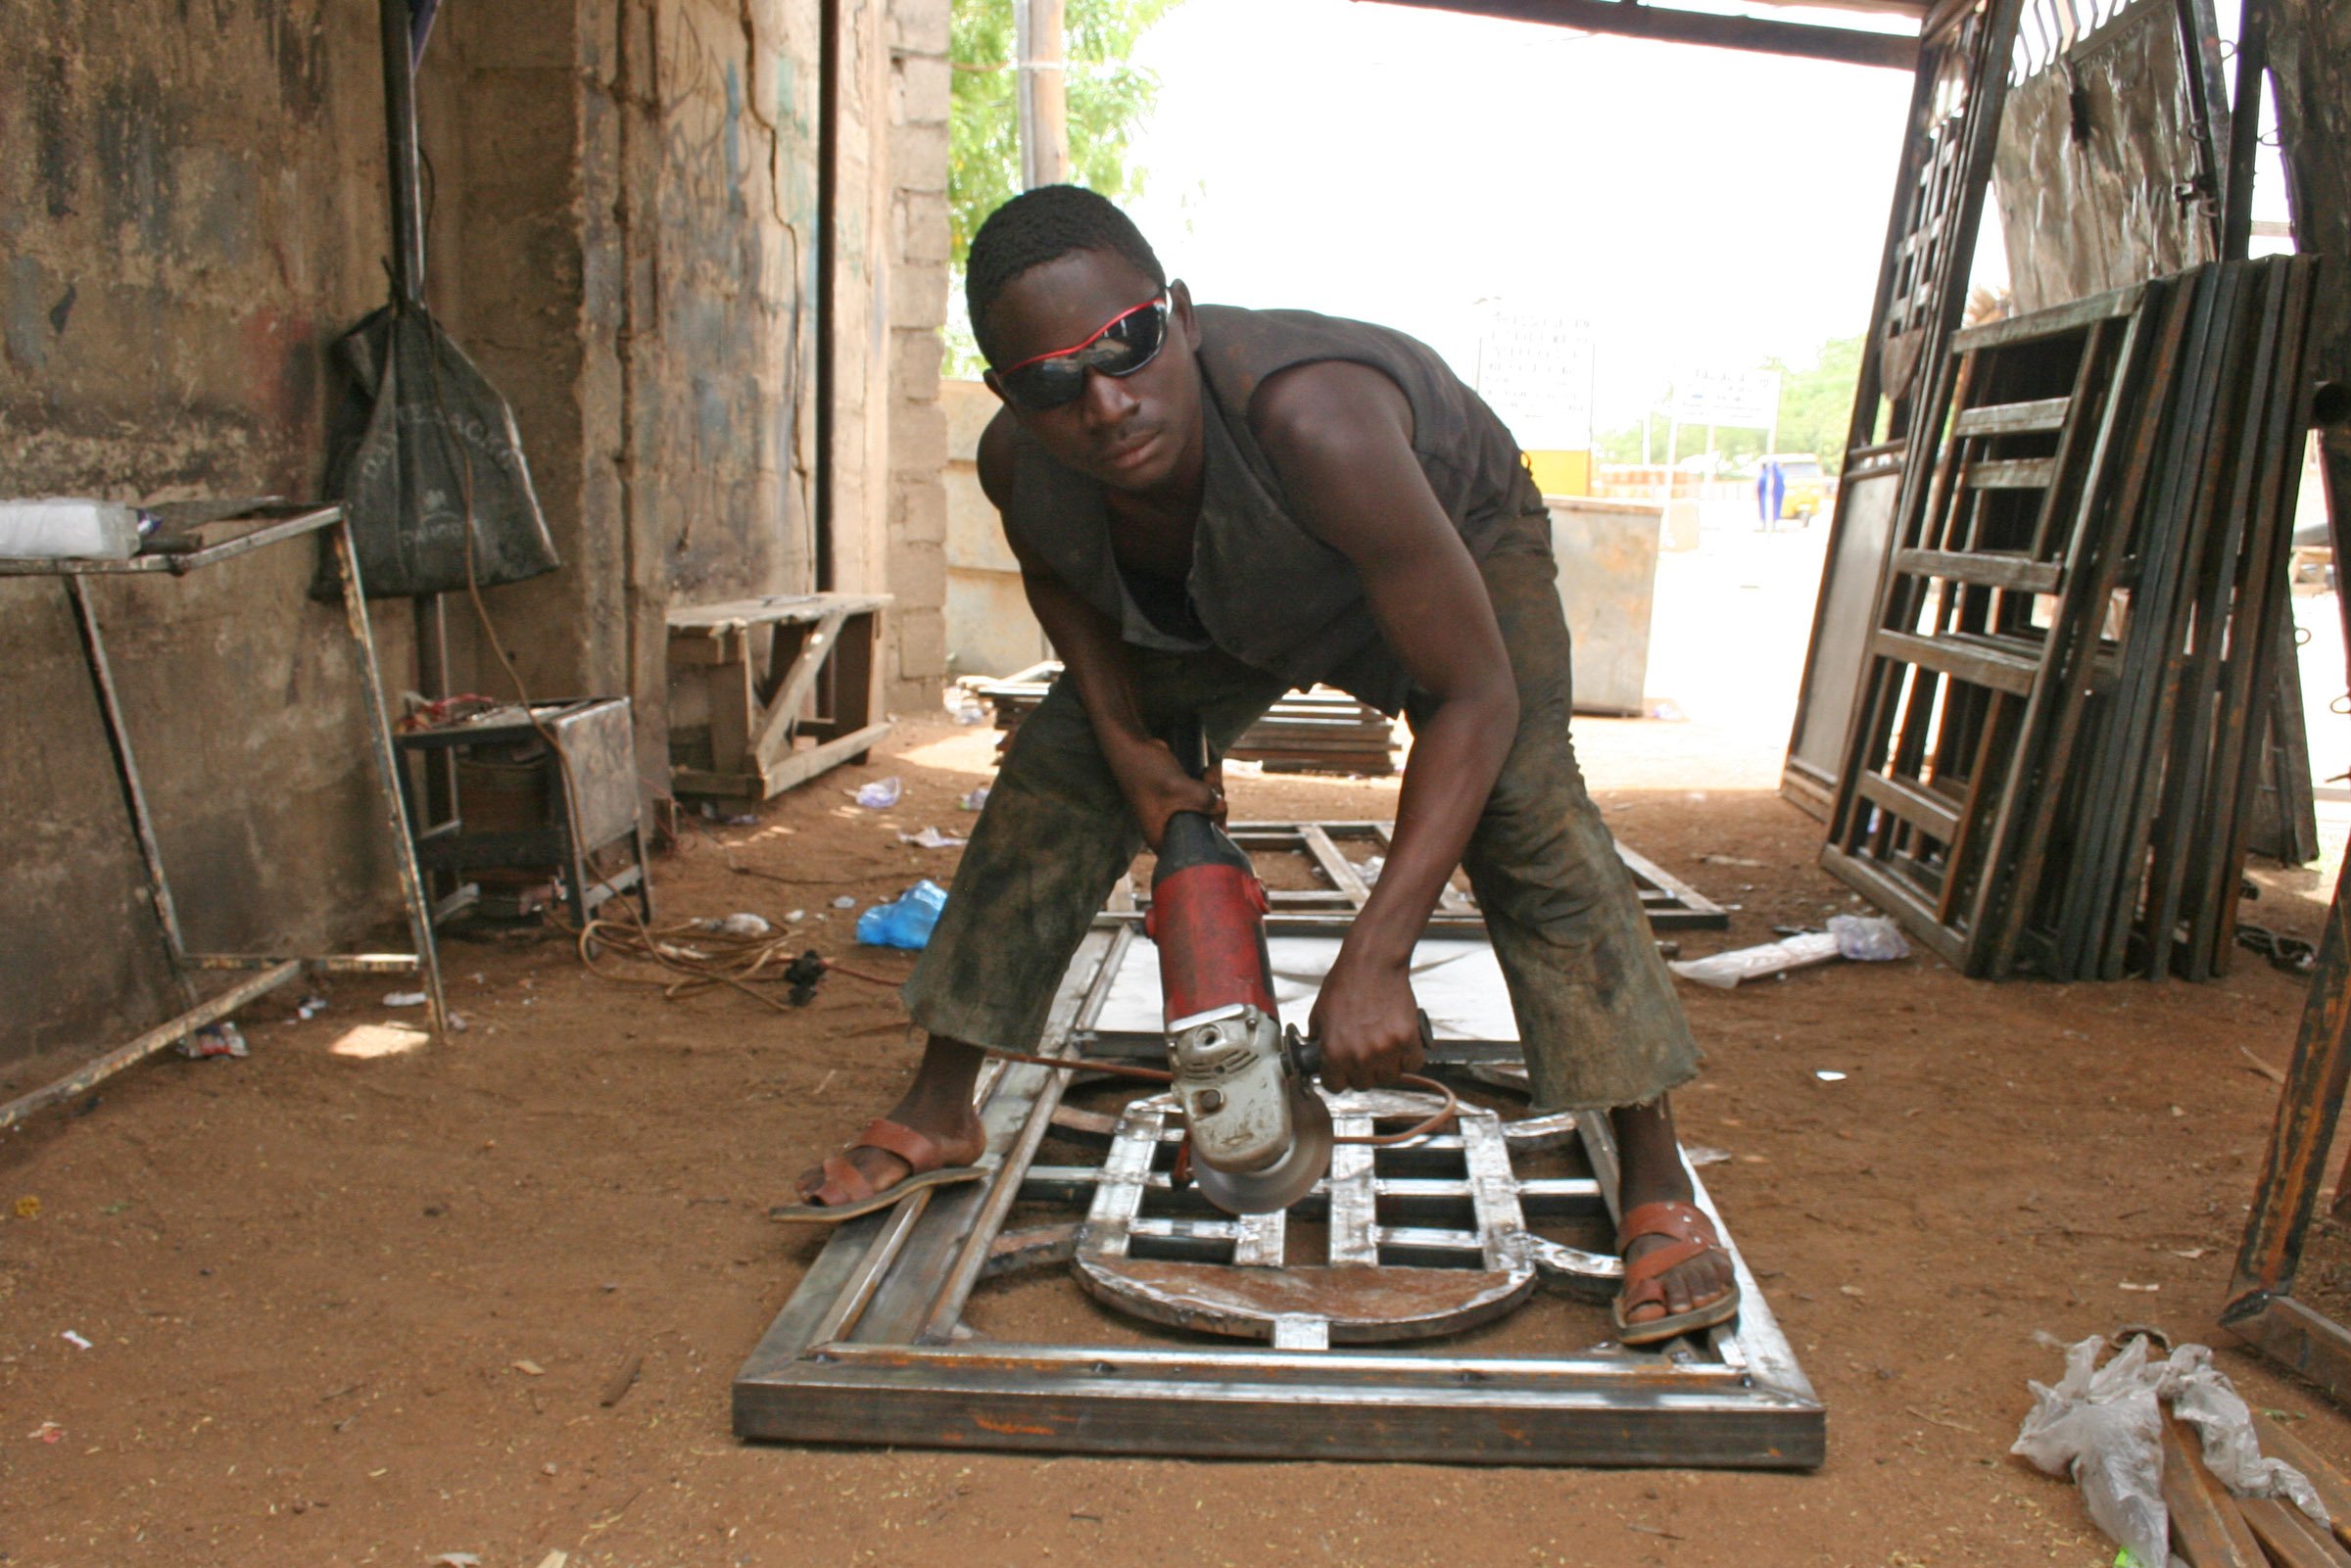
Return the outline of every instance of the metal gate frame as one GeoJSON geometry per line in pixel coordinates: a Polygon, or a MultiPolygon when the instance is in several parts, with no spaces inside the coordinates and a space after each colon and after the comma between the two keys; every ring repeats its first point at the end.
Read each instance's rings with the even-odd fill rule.
{"type": "MultiPolygon", "coordinates": [[[[976,1091],[993,1174],[985,1181],[917,1191],[890,1210],[840,1224],[737,1376],[733,1390],[733,1429],[743,1439],[1099,1453],[1500,1463],[1815,1468],[1825,1457],[1825,1414],[1703,1186],[1692,1181],[1731,1252],[1745,1306],[1736,1323],[1641,1351],[1607,1345],[1535,1355],[1237,1348],[994,1343],[974,1338],[961,1319],[974,1286],[1009,1259],[999,1243],[1072,1074],[1064,1069],[990,1061],[976,1091]]],[[[1056,997],[1038,1052],[1083,1066],[1079,1051],[1139,923],[1129,917],[1088,932],[1056,997]]],[[[1615,1155],[1604,1117],[1583,1117],[1575,1128],[1613,1213],[1615,1155]]]]}

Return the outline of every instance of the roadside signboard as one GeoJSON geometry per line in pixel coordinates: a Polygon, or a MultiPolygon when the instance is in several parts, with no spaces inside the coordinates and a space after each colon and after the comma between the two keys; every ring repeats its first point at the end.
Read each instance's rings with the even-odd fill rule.
{"type": "Polygon", "coordinates": [[[1779,372],[1766,370],[1717,371],[1690,371],[1677,378],[1672,415],[1683,425],[1768,429],[1776,426],[1781,378],[1779,372]]]}
{"type": "Polygon", "coordinates": [[[1526,451],[1585,451],[1592,446],[1593,339],[1588,320],[1500,309],[1487,316],[1482,324],[1473,385],[1526,451]]]}

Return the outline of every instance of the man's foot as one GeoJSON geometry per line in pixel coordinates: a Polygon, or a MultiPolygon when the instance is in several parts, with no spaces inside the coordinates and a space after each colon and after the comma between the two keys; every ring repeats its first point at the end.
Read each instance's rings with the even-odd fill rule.
{"type": "MultiPolygon", "coordinates": [[[[1628,1272],[1641,1258],[1668,1248],[1687,1255],[1666,1267],[1650,1290],[1628,1281],[1625,1306],[1620,1307],[1620,1335],[1627,1344],[1647,1343],[1727,1319],[1736,1313],[1738,1286],[1729,1256],[1698,1211],[1688,1210],[1698,1224],[1676,1219],[1627,1226],[1635,1231],[1623,1249],[1628,1272]]],[[[1667,1101],[1661,1098],[1655,1106],[1620,1108],[1611,1114],[1620,1164],[1620,1211],[1629,1223],[1648,1205],[1689,1205],[1694,1195],[1683,1165],[1667,1101]]]]}
{"type": "MultiPolygon", "coordinates": [[[[884,1119],[920,1135],[937,1148],[940,1164],[949,1166],[969,1165],[984,1153],[987,1135],[971,1102],[982,1053],[962,1042],[932,1037],[914,1082],[884,1119]]],[[[911,1161],[888,1148],[868,1143],[851,1148],[840,1157],[873,1191],[888,1192],[915,1172],[911,1161]]],[[[817,1204],[829,1178],[823,1164],[800,1173],[794,1186],[804,1202],[817,1204]]]]}

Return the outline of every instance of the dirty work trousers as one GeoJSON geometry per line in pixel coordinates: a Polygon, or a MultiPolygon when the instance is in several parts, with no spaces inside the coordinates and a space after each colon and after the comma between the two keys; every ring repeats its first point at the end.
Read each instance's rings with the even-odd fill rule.
{"type": "MultiPolygon", "coordinates": [[[[1480,564],[1520,693],[1519,730],[1463,859],[1511,993],[1538,1111],[1586,1110],[1648,1103],[1694,1076],[1701,1060],[1627,872],[1585,786],[1570,742],[1570,649],[1547,542],[1530,536],[1504,543],[1480,564]]],[[[1059,682],[1014,734],[932,940],[902,993],[915,1022],[933,1034],[1012,1050],[1033,1049],[1068,963],[1119,877],[1145,846],[1070,682],[1059,682]]],[[[1160,733],[1194,711],[1221,754],[1286,690],[1286,684],[1218,652],[1170,653],[1129,646],[1146,723],[1160,733]]],[[[1417,722],[1433,701],[1415,691],[1406,716],[1417,722]]]]}

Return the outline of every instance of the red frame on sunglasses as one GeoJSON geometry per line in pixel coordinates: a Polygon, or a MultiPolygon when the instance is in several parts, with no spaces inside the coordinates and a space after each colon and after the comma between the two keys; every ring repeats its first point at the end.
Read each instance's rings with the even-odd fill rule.
{"type": "Polygon", "coordinates": [[[1075,400],[1083,388],[1082,372],[1068,397],[1049,402],[1018,397],[1010,380],[1020,372],[1047,362],[1081,355],[1129,319],[1156,309],[1163,313],[1160,342],[1134,363],[1114,369],[1099,365],[1080,367],[1097,369],[1112,376],[1125,376],[1140,370],[1155,358],[1165,343],[1167,327],[1163,318],[1172,306],[1172,290],[1165,286],[1147,300],[1119,313],[1076,345],[1040,354],[992,371],[1001,389],[1028,407],[1038,408],[1058,406],[1075,400]]]}

